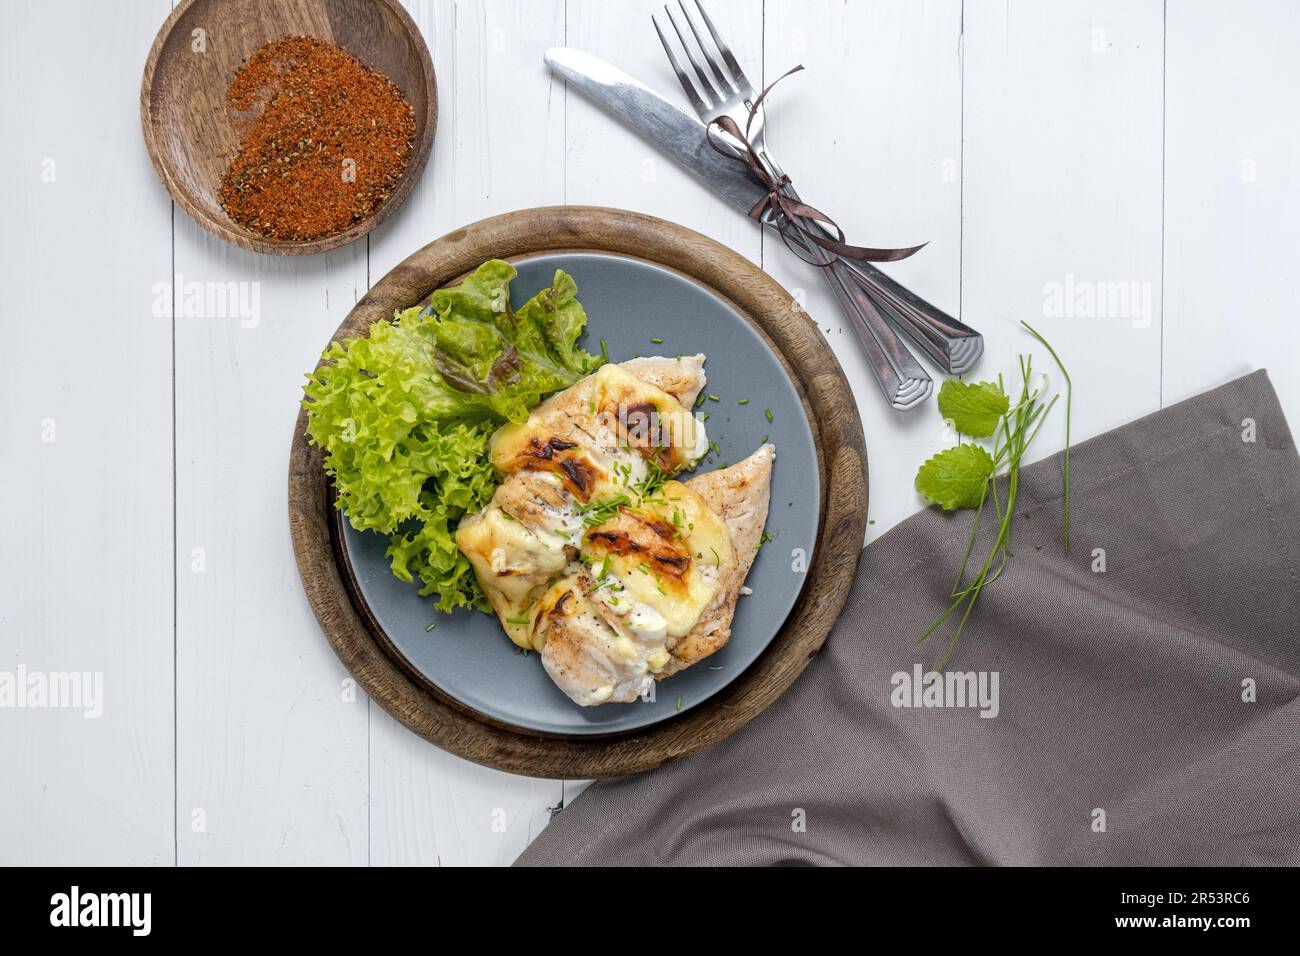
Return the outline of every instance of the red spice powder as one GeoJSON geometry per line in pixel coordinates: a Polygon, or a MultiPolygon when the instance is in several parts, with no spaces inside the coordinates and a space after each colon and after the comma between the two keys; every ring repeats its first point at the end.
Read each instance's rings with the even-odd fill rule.
{"type": "Polygon", "coordinates": [[[229,106],[242,112],[263,105],[223,177],[218,198],[229,217],[261,237],[279,241],[307,241],[332,235],[369,216],[384,202],[402,174],[414,144],[415,120],[411,105],[391,79],[367,67],[335,44],[297,35],[260,46],[236,74],[228,92],[229,106]]]}

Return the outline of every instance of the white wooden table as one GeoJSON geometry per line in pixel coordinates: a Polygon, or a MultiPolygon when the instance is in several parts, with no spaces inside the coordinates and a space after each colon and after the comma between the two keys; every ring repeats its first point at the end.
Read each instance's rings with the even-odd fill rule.
{"type": "MultiPolygon", "coordinates": [[[[872,538],[921,507],[910,483],[917,464],[946,441],[933,405],[910,416],[889,412],[814,272],[547,73],[541,53],[563,43],[598,53],[676,97],[643,0],[411,0],[438,71],[441,119],[432,159],[411,200],[367,240],[308,260],[246,253],[208,235],[171,204],[145,156],[137,97],[146,50],[169,9],[168,1],[28,0],[4,5],[0,255],[5,281],[0,376],[0,672],[102,672],[102,717],[72,709],[0,708],[0,864],[483,864],[511,862],[578,785],[513,777],[443,754],[352,694],[302,595],[286,529],[286,456],[304,372],[365,288],[413,250],[455,227],[514,208],[569,202],[633,208],[686,224],[737,248],[801,295],[845,366],[862,411],[870,457],[872,538]],[[248,284],[245,311],[171,306],[172,280],[248,284]]],[[[1102,0],[1063,2],[1016,0],[713,0],[711,10],[745,64],[771,78],[800,61],[810,70],[782,83],[769,108],[772,144],[805,193],[864,244],[931,244],[892,273],[986,333],[985,375],[1010,370],[1030,342],[1015,323],[1028,318],[1055,343],[1075,377],[1074,438],[1084,438],[1263,365],[1299,426],[1300,171],[1300,5],[1286,0],[1102,0]]],[[[1039,455],[1061,447],[1063,419],[1037,439],[1039,455]]]]}

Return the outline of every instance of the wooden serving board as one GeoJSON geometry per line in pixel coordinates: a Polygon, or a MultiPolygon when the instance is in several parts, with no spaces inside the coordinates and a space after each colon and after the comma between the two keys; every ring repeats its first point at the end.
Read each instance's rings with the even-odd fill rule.
{"type": "Polygon", "coordinates": [[[431,57],[420,31],[397,0],[185,0],[174,9],[157,34],[146,63],[141,86],[141,119],[147,151],[158,175],[176,202],[203,227],[238,246],[258,252],[296,255],[327,251],[365,236],[402,204],[418,180],[429,157],[437,122],[436,82],[431,57]],[[394,82],[412,105],[416,121],[415,143],[406,167],[391,194],[373,214],[337,234],[303,243],[264,239],[230,219],[217,199],[221,180],[242,136],[241,119],[228,108],[225,97],[235,73],[254,51],[268,42],[296,34],[332,42],[394,82]]]}
{"type": "Polygon", "coordinates": [[[814,556],[801,597],[781,630],[756,663],[717,695],[666,723],[612,737],[544,737],[490,723],[411,677],[348,589],[321,451],[306,441],[306,412],[300,410],[292,440],[289,475],[290,532],[305,591],[326,636],[345,666],[372,698],[412,731],[454,754],[505,771],[549,778],[600,778],[642,772],[696,752],[730,735],[772,703],[799,675],[824,642],[847,597],[862,548],[867,514],[868,478],[862,426],[849,385],[824,338],[793,298],[760,268],[727,247],[683,227],[645,215],[606,208],[558,206],[524,210],[495,217],[449,233],[410,256],[376,284],[335,331],[336,340],[365,333],[374,322],[428,299],[430,294],[492,258],[510,259],[563,251],[596,251],[646,260],[690,278],[729,302],[768,342],[801,394],[816,439],[822,512],[814,556]]]}

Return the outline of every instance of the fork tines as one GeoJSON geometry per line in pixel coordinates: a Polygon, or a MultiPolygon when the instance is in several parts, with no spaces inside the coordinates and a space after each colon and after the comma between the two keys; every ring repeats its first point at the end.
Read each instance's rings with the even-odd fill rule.
{"type": "Polygon", "coordinates": [[[745,76],[730,47],[720,35],[700,0],[694,0],[694,4],[712,40],[713,48],[705,40],[684,0],[678,0],[678,7],[688,28],[684,30],[671,6],[665,5],[664,12],[695,75],[695,81],[684,68],[657,17],[652,14],[652,21],[674,71],[697,112],[724,111],[730,101],[753,99],[753,88],[745,76]],[[701,61],[708,65],[712,80],[701,61]],[[687,39],[687,29],[695,43],[687,39]]]}

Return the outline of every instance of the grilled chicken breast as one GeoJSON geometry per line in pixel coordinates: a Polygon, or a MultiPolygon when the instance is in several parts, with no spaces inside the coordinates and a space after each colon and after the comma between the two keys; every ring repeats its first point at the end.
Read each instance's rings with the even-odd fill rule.
{"type": "Polygon", "coordinates": [[[493,460],[505,477],[486,509],[461,521],[456,539],[513,642],[540,653],[546,672],[569,697],[581,705],[632,701],[650,689],[655,678],[672,674],[714,652],[728,640],[734,607],[758,544],[767,513],[773,450],[768,444],[737,465],[681,483],[666,477],[695,462],[709,446],[703,426],[689,410],[705,383],[702,357],[636,359],[620,366],[608,365],[539,405],[524,424],[504,426],[493,439],[493,460]]]}
{"type": "Polygon", "coordinates": [[[705,358],[703,354],[673,358],[659,357],[643,357],[621,363],[621,367],[640,380],[657,387],[678,399],[680,403],[688,409],[693,406],[706,381],[703,369],[705,358]]]}
{"type": "MultiPolygon", "coordinates": [[[[522,648],[541,650],[532,639],[533,618],[526,612],[539,592],[576,557],[583,544],[582,533],[599,503],[627,499],[655,473],[676,471],[696,461],[709,446],[704,427],[676,397],[616,365],[607,365],[535,407],[526,423],[503,426],[492,439],[493,464],[506,476],[485,510],[461,520],[455,537],[510,638],[522,648]]],[[[675,373],[674,386],[696,393],[705,385],[701,363],[681,362],[694,370],[675,373]]],[[[645,374],[669,380],[663,363],[676,363],[676,359],[657,359],[653,365],[640,365],[645,374]]]]}
{"type": "Polygon", "coordinates": [[[674,645],[669,663],[655,675],[660,678],[668,676],[715,652],[729,641],[731,622],[742,587],[758,551],[768,513],[775,448],[770,444],[764,444],[749,457],[727,468],[697,476],[686,483],[722,520],[728,532],[735,560],[722,570],[714,597],[690,632],[674,645]]]}

